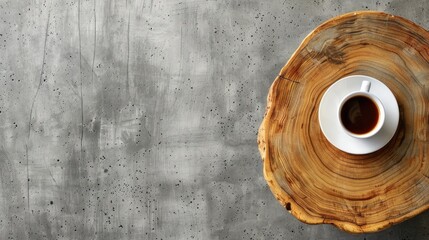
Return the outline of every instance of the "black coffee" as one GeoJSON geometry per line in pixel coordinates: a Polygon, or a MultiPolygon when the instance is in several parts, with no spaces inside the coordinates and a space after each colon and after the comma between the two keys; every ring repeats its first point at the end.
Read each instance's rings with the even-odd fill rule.
{"type": "Polygon", "coordinates": [[[340,112],[341,120],[344,127],[349,131],[355,134],[364,134],[370,132],[377,124],[379,116],[378,106],[370,99],[364,96],[354,96],[346,101],[343,106],[340,112]]]}

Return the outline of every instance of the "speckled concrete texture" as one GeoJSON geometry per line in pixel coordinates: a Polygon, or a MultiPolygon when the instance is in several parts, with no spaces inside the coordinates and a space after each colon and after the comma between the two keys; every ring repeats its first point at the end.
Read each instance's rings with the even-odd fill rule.
{"type": "Polygon", "coordinates": [[[31,1],[0,0],[0,239],[266,239],[429,239],[429,213],[425,213],[382,232],[373,234],[351,235],[328,225],[307,225],[296,220],[276,201],[265,183],[256,142],[257,130],[262,120],[268,89],[277,74],[306,35],[324,21],[339,14],[362,9],[379,10],[403,16],[429,29],[429,9],[425,0],[412,1],[294,0],[268,1],[241,0],[233,1],[133,1],[129,0],[31,1]]]}

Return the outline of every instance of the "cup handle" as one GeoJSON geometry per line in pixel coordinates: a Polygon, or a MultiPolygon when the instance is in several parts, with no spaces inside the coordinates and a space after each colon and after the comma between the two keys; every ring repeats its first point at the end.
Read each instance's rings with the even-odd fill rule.
{"type": "Polygon", "coordinates": [[[361,87],[361,89],[360,90],[364,92],[369,92],[371,86],[371,82],[369,81],[363,81],[361,87]]]}

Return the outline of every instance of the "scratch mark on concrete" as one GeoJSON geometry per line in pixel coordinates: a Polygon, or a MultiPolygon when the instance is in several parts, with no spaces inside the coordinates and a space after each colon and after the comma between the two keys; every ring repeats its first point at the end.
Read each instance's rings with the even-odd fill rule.
{"type": "Polygon", "coordinates": [[[97,23],[96,6],[96,0],[93,1],[93,5],[94,23],[94,29],[93,50],[92,67],[92,77],[91,81],[93,84],[94,76],[94,67],[96,54],[97,34],[97,23]]]}
{"type": "Polygon", "coordinates": [[[126,77],[127,91],[129,91],[129,69],[130,53],[130,11],[128,11],[128,21],[127,38],[127,70],[126,77]]]}
{"type": "Polygon", "coordinates": [[[183,58],[182,60],[183,46],[183,35],[182,26],[180,29],[180,44],[179,61],[180,61],[179,64],[179,77],[183,76],[182,75],[182,66],[183,58]]]}
{"type": "Polygon", "coordinates": [[[29,149],[28,145],[30,141],[31,133],[31,123],[33,115],[34,105],[40,90],[43,80],[44,71],[46,55],[46,48],[47,44],[48,32],[50,20],[50,12],[48,12],[48,17],[46,25],[45,34],[43,53],[42,60],[41,68],[38,86],[35,94],[33,98],[30,110],[30,113],[28,127],[28,133],[26,147],[26,161],[27,169],[26,167],[27,183],[27,205],[29,213],[31,211],[30,206],[30,187],[29,166],[29,149]]]}
{"type": "Polygon", "coordinates": [[[84,111],[83,106],[84,108],[83,95],[83,86],[82,67],[82,61],[81,42],[81,1],[79,0],[78,5],[78,28],[79,48],[79,60],[80,80],[80,94],[81,120],[81,124],[80,143],[80,159],[82,162],[83,158],[83,150],[84,120],[84,111]]]}

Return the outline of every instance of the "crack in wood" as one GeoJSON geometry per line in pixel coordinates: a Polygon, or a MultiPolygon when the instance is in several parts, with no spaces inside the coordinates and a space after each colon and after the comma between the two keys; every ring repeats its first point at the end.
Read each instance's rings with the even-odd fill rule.
{"type": "Polygon", "coordinates": [[[293,80],[285,77],[281,75],[278,75],[279,78],[289,81],[295,83],[301,83],[299,81],[293,80]]]}

